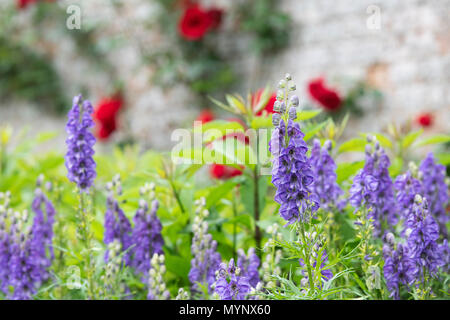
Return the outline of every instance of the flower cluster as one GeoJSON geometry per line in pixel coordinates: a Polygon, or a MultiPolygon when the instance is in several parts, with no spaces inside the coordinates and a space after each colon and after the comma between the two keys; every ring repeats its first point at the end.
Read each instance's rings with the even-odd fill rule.
{"type": "Polygon", "coordinates": [[[149,289],[147,297],[148,300],[166,300],[170,299],[170,293],[167,289],[163,278],[166,270],[164,263],[164,255],[160,254],[154,253],[151,259],[151,268],[149,271],[149,282],[148,280],[149,289]]]}
{"type": "Polygon", "coordinates": [[[332,146],[331,141],[327,140],[322,148],[318,139],[315,139],[311,151],[310,163],[314,174],[314,181],[312,185],[312,190],[319,197],[321,207],[327,208],[331,205],[341,207],[342,203],[338,205],[338,198],[344,193],[336,182],[337,177],[336,172],[336,165],[330,154],[332,146]]]}
{"type": "MultiPolygon", "coordinates": [[[[390,160],[384,150],[377,141],[375,141],[373,153],[370,143],[366,147],[366,159],[364,167],[354,178],[352,186],[350,189],[350,201],[351,205],[357,208],[366,207],[369,211],[368,218],[372,220],[375,228],[374,233],[375,236],[380,236],[383,229],[385,230],[395,225],[397,221],[393,183],[390,177],[388,169],[390,165],[390,160]]],[[[368,142],[371,143],[374,138],[368,136],[368,142]]]]}
{"type": "Polygon", "coordinates": [[[80,190],[85,192],[91,187],[96,176],[96,164],[93,159],[94,151],[94,147],[96,140],[90,129],[95,126],[92,116],[94,109],[89,101],[82,101],[82,96],[79,95],[73,98],[73,106],[68,115],[68,121],[66,128],[68,135],[66,142],[68,149],[65,158],[65,164],[68,171],[68,177],[70,181],[76,183],[80,190]]]}
{"type": "Polygon", "coordinates": [[[189,274],[189,279],[191,283],[191,288],[192,292],[200,292],[199,284],[208,285],[210,291],[215,280],[215,273],[219,266],[222,260],[220,254],[216,252],[217,247],[217,243],[208,232],[208,224],[205,220],[209,213],[209,212],[205,207],[206,203],[204,198],[196,201],[196,216],[192,227],[194,235],[191,246],[191,250],[193,257],[191,261],[191,268],[189,274]]]}
{"type": "Polygon", "coordinates": [[[398,176],[397,177],[394,183],[394,186],[396,190],[396,200],[398,211],[400,216],[403,220],[407,220],[412,212],[414,202],[415,194],[421,194],[422,186],[419,180],[414,177],[412,172],[417,171],[413,164],[411,164],[412,169],[403,174],[398,176]]]}
{"type": "Polygon", "coordinates": [[[242,248],[237,251],[238,258],[237,261],[237,265],[240,269],[242,273],[248,280],[250,285],[255,289],[260,280],[259,273],[258,269],[260,264],[260,260],[256,254],[254,248],[249,248],[247,256],[242,248]]]}
{"type": "Polygon", "coordinates": [[[386,284],[391,296],[395,299],[399,299],[400,295],[399,296],[400,284],[409,287],[412,283],[417,272],[417,267],[413,260],[410,256],[409,249],[406,245],[400,243],[395,247],[394,235],[391,232],[386,234],[387,243],[383,246],[384,266],[383,270],[386,281],[386,284]]]}
{"type": "Polygon", "coordinates": [[[325,109],[328,111],[336,111],[341,107],[342,101],[341,97],[337,91],[329,88],[325,85],[325,81],[323,78],[319,78],[313,80],[309,82],[308,87],[308,91],[312,99],[321,105],[325,109]]]}
{"type": "Polygon", "coordinates": [[[139,272],[146,275],[151,266],[151,259],[154,254],[163,254],[162,246],[165,245],[161,234],[162,226],[160,221],[156,214],[159,207],[159,201],[155,199],[154,184],[147,184],[140,190],[141,196],[147,195],[152,200],[150,212],[147,201],[141,199],[139,203],[139,207],[134,218],[134,227],[132,233],[132,242],[134,246],[132,250],[133,255],[132,266],[139,272]]]}
{"type": "Polygon", "coordinates": [[[207,32],[217,29],[220,25],[222,19],[223,11],[217,8],[212,8],[208,10],[202,8],[199,4],[194,2],[189,4],[182,16],[179,22],[178,29],[180,35],[185,39],[189,41],[197,41],[201,39],[205,36],[207,32]]]}
{"type": "Polygon", "coordinates": [[[420,195],[416,195],[413,207],[412,212],[405,223],[407,237],[407,244],[410,251],[411,257],[415,262],[418,267],[418,272],[415,278],[419,281],[424,278],[424,269],[428,272],[431,277],[435,276],[440,266],[443,266],[444,262],[440,246],[436,243],[439,237],[439,227],[435,220],[430,214],[428,208],[428,202],[426,198],[422,198],[420,195]]]}
{"type": "Polygon", "coordinates": [[[319,207],[318,197],[312,193],[311,186],[314,182],[313,173],[308,157],[306,155],[308,148],[303,138],[304,136],[298,123],[293,121],[297,118],[297,107],[299,103],[298,97],[294,95],[288,100],[289,91],[295,91],[295,84],[289,84],[291,79],[291,75],[286,75],[286,79],[280,81],[277,97],[274,107],[275,112],[272,117],[275,127],[272,133],[269,149],[273,156],[272,165],[272,182],[276,188],[275,201],[280,204],[280,216],[290,224],[299,221],[308,221],[309,215],[314,213],[319,207]]]}
{"type": "MultiPolygon", "coordinates": [[[[105,222],[104,243],[107,245],[116,241],[120,242],[121,249],[124,251],[128,250],[132,244],[132,230],[130,222],[120,207],[118,202],[113,195],[120,196],[122,192],[121,184],[119,175],[116,175],[111,183],[107,184],[108,195],[107,200],[107,210],[105,214],[105,222]]],[[[124,257],[124,261],[127,266],[130,262],[130,252],[127,252],[124,257]]],[[[108,261],[109,250],[107,250],[105,254],[105,261],[108,261]]]]}
{"type": "Polygon", "coordinates": [[[52,263],[54,256],[52,243],[53,233],[53,226],[56,212],[52,204],[45,195],[40,187],[40,181],[32,204],[32,209],[35,215],[31,227],[26,227],[29,216],[27,211],[19,212],[15,212],[9,207],[10,199],[10,193],[0,193],[0,199],[3,203],[0,207],[0,290],[10,298],[19,300],[31,299],[32,295],[36,294],[38,287],[50,277],[48,270],[52,263]],[[9,291],[9,287],[13,288],[12,292],[9,291]]]}
{"type": "Polygon", "coordinates": [[[441,233],[447,238],[447,231],[446,224],[450,219],[446,209],[449,200],[448,193],[448,188],[445,182],[446,171],[445,166],[436,163],[434,159],[433,153],[429,153],[419,166],[419,178],[422,183],[422,190],[421,194],[427,199],[429,206],[429,210],[432,215],[437,221],[439,225],[441,233]]]}
{"type": "Polygon", "coordinates": [[[242,275],[241,269],[235,266],[234,259],[230,259],[228,266],[224,263],[221,263],[217,272],[217,280],[215,284],[215,293],[219,296],[221,300],[242,300],[246,299],[251,290],[248,278],[242,275]]]}
{"type": "Polygon", "coordinates": [[[413,285],[419,286],[419,284],[428,281],[429,277],[436,277],[438,269],[448,263],[448,246],[446,242],[441,245],[437,243],[439,236],[439,229],[438,225],[434,219],[429,213],[427,199],[423,198],[418,194],[416,194],[411,211],[407,219],[404,223],[406,240],[406,244],[398,244],[395,250],[394,234],[388,233],[385,237],[386,243],[383,248],[383,253],[385,261],[384,272],[388,288],[392,296],[398,300],[399,297],[400,283],[408,288],[413,285]]]}

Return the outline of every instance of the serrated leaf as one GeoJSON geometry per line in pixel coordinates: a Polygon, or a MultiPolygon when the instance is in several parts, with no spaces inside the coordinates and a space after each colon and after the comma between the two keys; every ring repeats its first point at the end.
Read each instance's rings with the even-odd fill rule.
{"type": "Polygon", "coordinates": [[[324,127],[325,127],[328,122],[329,121],[325,121],[320,123],[319,123],[309,128],[305,129],[305,135],[304,140],[307,141],[311,139],[313,137],[324,127]]]}

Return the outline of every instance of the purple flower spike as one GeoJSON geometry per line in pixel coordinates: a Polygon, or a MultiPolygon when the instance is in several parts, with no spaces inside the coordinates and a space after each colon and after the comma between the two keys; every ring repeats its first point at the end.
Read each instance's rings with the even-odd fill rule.
{"type": "Polygon", "coordinates": [[[337,177],[336,172],[336,165],[332,157],[330,156],[329,151],[331,148],[331,141],[327,141],[322,148],[321,148],[319,139],[315,139],[311,151],[310,163],[314,174],[314,181],[312,185],[313,192],[319,197],[321,207],[327,208],[331,205],[334,205],[341,209],[345,204],[345,202],[338,203],[338,198],[344,193],[336,182],[337,177]]]}
{"type": "Polygon", "coordinates": [[[424,159],[419,168],[419,176],[422,181],[422,190],[421,194],[428,200],[430,214],[435,218],[439,225],[441,234],[446,238],[448,237],[446,225],[450,218],[446,211],[446,207],[449,201],[448,190],[445,180],[446,173],[445,170],[445,166],[435,163],[433,153],[429,153],[425,159],[424,159]]]}
{"type": "Polygon", "coordinates": [[[72,109],[68,112],[68,121],[66,127],[68,135],[66,142],[68,149],[65,158],[65,164],[68,171],[68,179],[72,182],[76,183],[81,191],[86,192],[91,187],[96,176],[96,164],[93,158],[94,152],[94,147],[96,140],[90,130],[95,124],[92,118],[93,108],[89,101],[82,101],[82,95],[74,97],[72,109]]]}
{"type": "Polygon", "coordinates": [[[247,278],[241,274],[240,268],[235,266],[234,259],[231,259],[228,266],[224,263],[220,264],[218,271],[217,281],[215,287],[215,291],[219,296],[221,300],[242,300],[246,299],[248,294],[250,293],[251,287],[247,278]]]}
{"type": "Polygon", "coordinates": [[[363,206],[370,210],[367,216],[373,220],[374,232],[374,236],[381,236],[383,230],[390,229],[397,223],[398,219],[396,213],[395,199],[392,179],[390,177],[388,169],[390,165],[390,161],[383,148],[376,141],[373,153],[371,147],[367,144],[366,151],[366,159],[364,167],[354,178],[352,186],[349,191],[350,195],[350,204],[359,210],[363,206]]]}

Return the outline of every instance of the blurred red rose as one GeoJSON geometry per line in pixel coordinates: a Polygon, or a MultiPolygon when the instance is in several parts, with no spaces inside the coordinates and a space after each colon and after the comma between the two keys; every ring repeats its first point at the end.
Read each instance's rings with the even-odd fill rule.
{"type": "Polygon", "coordinates": [[[97,136],[101,140],[106,140],[117,128],[117,116],[119,112],[123,106],[123,101],[120,95],[115,95],[115,96],[104,98],[100,101],[95,109],[94,117],[98,124],[97,136]]]}
{"type": "Polygon", "coordinates": [[[339,109],[341,105],[342,101],[337,91],[331,89],[325,86],[323,78],[319,78],[309,82],[308,86],[308,90],[311,97],[314,100],[324,107],[327,111],[334,111],[339,109]]]}
{"type": "Polygon", "coordinates": [[[33,3],[37,2],[37,0],[17,0],[17,7],[20,9],[25,9],[29,5],[33,3]]]}
{"type": "Polygon", "coordinates": [[[207,11],[208,16],[209,15],[211,23],[210,28],[213,29],[217,29],[220,25],[222,21],[222,18],[224,13],[222,9],[214,8],[211,9],[207,11]]]}
{"type": "Polygon", "coordinates": [[[221,164],[212,164],[210,168],[210,173],[213,178],[218,179],[225,179],[223,180],[229,179],[236,176],[242,175],[243,171],[243,166],[241,166],[242,170],[229,166],[221,164]]]}
{"type": "MultiPolygon", "coordinates": [[[[272,93],[266,105],[263,109],[256,113],[257,116],[263,115],[262,114],[264,110],[268,113],[270,114],[274,112],[273,109],[274,104],[276,100],[276,93],[272,93]]],[[[262,92],[263,94],[264,89],[259,89],[252,97],[252,106],[255,107],[259,102],[261,98],[262,92]]]]}
{"type": "Polygon", "coordinates": [[[425,127],[430,127],[433,125],[434,119],[433,115],[430,113],[422,113],[416,119],[416,121],[420,126],[425,127]]]}
{"type": "Polygon", "coordinates": [[[187,40],[198,40],[202,38],[211,27],[213,22],[209,13],[197,4],[187,8],[184,13],[179,22],[178,29],[181,36],[187,40]]]}
{"type": "Polygon", "coordinates": [[[203,110],[197,117],[195,120],[195,121],[199,121],[203,124],[214,120],[215,118],[215,116],[213,112],[209,110],[203,110]]]}

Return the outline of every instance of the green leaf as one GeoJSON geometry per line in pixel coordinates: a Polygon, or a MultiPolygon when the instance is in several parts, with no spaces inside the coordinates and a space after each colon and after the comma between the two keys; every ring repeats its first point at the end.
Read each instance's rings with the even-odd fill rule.
{"type": "Polygon", "coordinates": [[[305,129],[305,135],[304,140],[307,141],[311,139],[313,137],[324,127],[325,127],[328,122],[328,120],[323,122],[322,122],[315,125],[311,127],[305,129]]]}
{"type": "Polygon", "coordinates": [[[319,115],[322,111],[320,110],[306,110],[302,111],[298,111],[297,114],[297,119],[295,120],[296,122],[309,120],[319,115]]]}
{"type": "Polygon", "coordinates": [[[445,166],[449,166],[450,164],[450,153],[444,153],[442,154],[437,154],[436,156],[439,162],[440,163],[445,166]]]}
{"type": "Polygon", "coordinates": [[[420,130],[413,132],[410,133],[403,138],[401,144],[404,149],[408,148],[411,144],[413,144],[416,139],[423,133],[423,130],[421,128],[420,130]]]}
{"type": "Polygon", "coordinates": [[[401,157],[397,157],[395,158],[394,158],[389,168],[389,172],[391,176],[395,177],[401,173],[402,172],[403,164],[403,160],[401,157]]]}
{"type": "Polygon", "coordinates": [[[337,175],[337,183],[341,183],[346,180],[351,176],[355,174],[356,172],[364,167],[364,161],[357,161],[359,162],[347,163],[340,163],[337,167],[336,173],[337,175]]]}
{"type": "Polygon", "coordinates": [[[338,150],[338,154],[348,152],[364,152],[366,144],[366,139],[359,138],[356,138],[349,140],[340,145],[338,150]]]}
{"type": "Polygon", "coordinates": [[[418,147],[435,144],[442,144],[450,142],[450,135],[440,134],[439,135],[435,135],[421,140],[416,143],[415,146],[418,147]]]}

